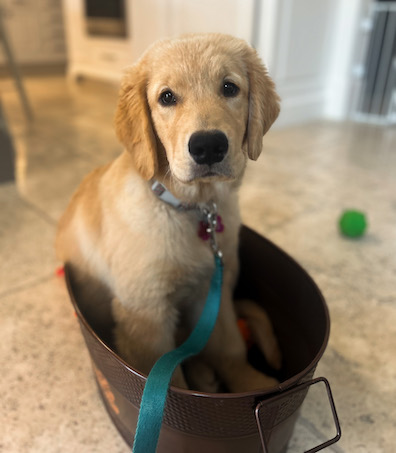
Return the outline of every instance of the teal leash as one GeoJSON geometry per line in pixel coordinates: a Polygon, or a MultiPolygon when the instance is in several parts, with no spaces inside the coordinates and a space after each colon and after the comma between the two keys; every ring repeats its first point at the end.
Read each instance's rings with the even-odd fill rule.
{"type": "Polygon", "coordinates": [[[220,252],[215,241],[215,233],[216,219],[212,220],[208,216],[209,222],[208,233],[211,234],[211,243],[215,256],[215,270],[211,282],[209,293],[201,315],[194,329],[186,341],[179,347],[163,355],[154,365],[147,378],[141,401],[133,448],[133,453],[155,453],[159,437],[170,382],[175,369],[186,359],[197,354],[203,349],[210,337],[216,322],[220,306],[223,274],[223,266],[220,252]]]}

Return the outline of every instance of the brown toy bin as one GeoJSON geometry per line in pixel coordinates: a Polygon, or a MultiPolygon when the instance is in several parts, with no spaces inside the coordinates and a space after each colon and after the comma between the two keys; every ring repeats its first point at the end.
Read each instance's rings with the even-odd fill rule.
{"type": "MultiPolygon", "coordinates": [[[[315,283],[299,265],[275,245],[246,227],[242,227],[240,237],[240,252],[241,272],[235,296],[250,298],[263,305],[271,318],[283,353],[283,368],[276,376],[280,382],[279,386],[270,390],[241,393],[222,393],[212,394],[183,390],[172,387],[169,392],[157,452],[164,453],[285,453],[302,403],[310,385],[320,381],[325,383],[338,434],[332,439],[310,450],[310,453],[316,452],[340,439],[340,429],[328,382],[323,378],[312,380],[315,369],[327,345],[330,327],[329,315],[324,299],[315,283]]],[[[66,267],[66,277],[69,293],[78,317],[83,335],[91,356],[95,379],[106,408],[113,422],[127,443],[132,447],[142,393],[146,377],[123,361],[112,348],[112,320],[103,329],[103,323],[99,324],[94,312],[80,303],[70,268],[66,267]]],[[[264,358],[253,348],[250,352],[250,359],[253,364],[267,372],[272,372],[266,366],[264,358]]]]}

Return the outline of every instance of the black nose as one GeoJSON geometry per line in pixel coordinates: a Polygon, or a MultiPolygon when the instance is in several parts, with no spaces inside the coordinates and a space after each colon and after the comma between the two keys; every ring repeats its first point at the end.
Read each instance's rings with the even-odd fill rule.
{"type": "Polygon", "coordinates": [[[192,157],[197,164],[202,165],[204,164],[209,165],[220,162],[224,159],[228,149],[228,139],[224,133],[216,130],[211,131],[199,131],[192,134],[189,141],[189,151],[192,157]]]}

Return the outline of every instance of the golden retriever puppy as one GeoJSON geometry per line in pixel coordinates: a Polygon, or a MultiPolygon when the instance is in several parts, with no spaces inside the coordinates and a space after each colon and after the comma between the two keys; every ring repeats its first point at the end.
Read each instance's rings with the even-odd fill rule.
{"type": "MultiPolygon", "coordinates": [[[[150,47],[137,63],[128,69],[122,83],[115,120],[116,133],[126,149],[117,159],[87,176],[75,194],[60,222],[57,240],[58,257],[73,266],[86,300],[106,317],[106,301],[112,300],[112,313],[116,322],[115,339],[118,352],[130,365],[146,374],[161,355],[174,348],[187,336],[198,319],[207,295],[214,266],[213,251],[205,237],[205,229],[199,233],[202,212],[216,204],[221,220],[216,238],[223,254],[224,272],[221,306],[216,326],[204,351],[186,366],[189,385],[198,390],[215,392],[220,381],[233,393],[277,385],[276,381],[253,368],[247,361],[245,345],[237,326],[237,317],[232,297],[238,271],[237,251],[240,222],[237,194],[248,158],[256,160],[262,151],[262,139],[279,113],[279,102],[274,86],[256,52],[242,40],[219,34],[197,34],[159,42],[150,47]],[[160,191],[165,191],[165,198],[161,198],[160,191]]],[[[279,367],[280,355],[271,327],[264,312],[247,302],[240,307],[248,315],[259,316],[263,320],[260,344],[270,363],[279,367]]],[[[174,375],[173,384],[187,389],[185,375],[180,367],[174,375]]]]}

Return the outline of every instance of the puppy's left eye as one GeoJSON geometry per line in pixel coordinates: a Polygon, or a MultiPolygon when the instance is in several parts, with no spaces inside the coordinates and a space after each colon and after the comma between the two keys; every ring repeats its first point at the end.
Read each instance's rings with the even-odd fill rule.
{"type": "Polygon", "coordinates": [[[226,97],[236,97],[240,90],[238,86],[231,82],[224,82],[222,89],[223,95],[226,97]]]}
{"type": "Polygon", "coordinates": [[[177,101],[175,95],[169,90],[165,90],[167,91],[162,92],[159,98],[159,103],[166,107],[174,105],[177,101]]]}

